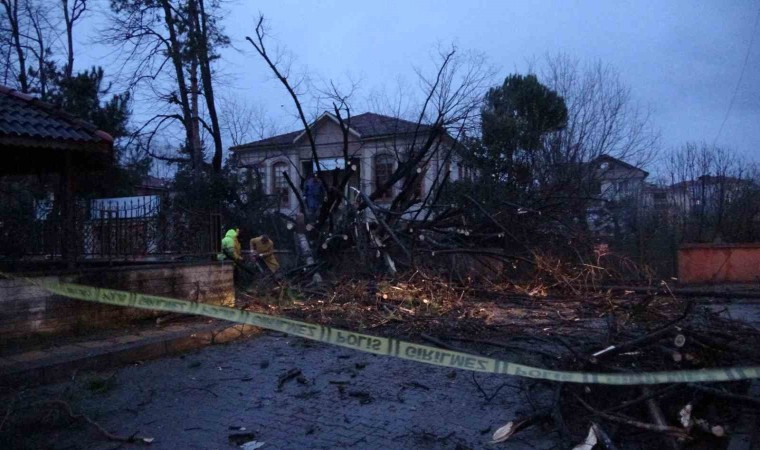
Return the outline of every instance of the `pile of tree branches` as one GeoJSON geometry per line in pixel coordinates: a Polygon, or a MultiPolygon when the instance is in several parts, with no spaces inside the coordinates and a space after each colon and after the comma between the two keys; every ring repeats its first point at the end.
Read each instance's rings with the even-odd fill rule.
{"type": "MultiPolygon", "coordinates": [[[[565,268],[552,284],[540,284],[550,279],[544,274],[523,282],[450,280],[426,270],[417,270],[391,277],[343,277],[327,290],[290,286],[287,292],[278,288],[272,293],[250,296],[247,307],[308,321],[373,334],[398,337],[440,347],[561,371],[631,374],[636,373],[758,366],[760,359],[753,349],[760,345],[760,331],[751,324],[725,318],[691,297],[678,297],[666,284],[636,293],[631,291],[592,289],[578,276],[568,280],[565,268]]],[[[760,409],[760,399],[747,393],[750,381],[716,383],[679,383],[648,386],[609,386],[593,384],[571,384],[520,379],[521,399],[528,406],[517,416],[509,419],[509,433],[497,432],[493,439],[499,441],[535,428],[557,432],[562,442],[576,444],[592,433],[602,448],[627,448],[632,443],[650,448],[714,448],[724,446],[744,425],[746,418],[760,409]]],[[[483,389],[484,401],[500,401],[498,394],[483,389]]]]}

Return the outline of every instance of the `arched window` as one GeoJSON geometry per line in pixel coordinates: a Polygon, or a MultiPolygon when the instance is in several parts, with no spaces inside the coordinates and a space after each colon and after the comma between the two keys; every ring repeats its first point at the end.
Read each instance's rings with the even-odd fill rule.
{"type": "Polygon", "coordinates": [[[278,196],[280,207],[289,207],[289,188],[283,172],[287,171],[288,167],[287,163],[283,162],[277,162],[272,166],[273,174],[272,181],[273,179],[273,185],[272,194],[278,196]]]}
{"type": "MultiPolygon", "coordinates": [[[[390,179],[394,171],[395,161],[393,156],[388,154],[380,154],[375,156],[374,160],[375,184],[375,190],[378,190],[386,184],[390,179]]],[[[390,199],[392,195],[393,188],[390,188],[378,198],[383,200],[390,199]]]]}

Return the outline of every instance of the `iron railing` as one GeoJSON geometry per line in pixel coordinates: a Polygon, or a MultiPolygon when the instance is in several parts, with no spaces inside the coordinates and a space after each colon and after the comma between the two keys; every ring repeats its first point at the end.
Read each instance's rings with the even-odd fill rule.
{"type": "MultiPolygon", "coordinates": [[[[72,226],[77,259],[94,260],[109,260],[172,259],[178,256],[211,254],[218,251],[221,239],[221,216],[218,212],[188,210],[172,205],[170,195],[157,196],[144,196],[77,201],[72,226]]],[[[38,201],[31,205],[11,208],[0,206],[0,259],[31,259],[54,260],[63,258],[65,240],[63,217],[58,207],[52,202],[38,201]]]]}

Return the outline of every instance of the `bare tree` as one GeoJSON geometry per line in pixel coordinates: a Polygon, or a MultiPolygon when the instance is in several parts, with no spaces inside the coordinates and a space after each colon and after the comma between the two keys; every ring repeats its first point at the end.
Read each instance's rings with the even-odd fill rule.
{"type": "Polygon", "coordinates": [[[251,43],[255,50],[265,62],[272,72],[288,93],[297,111],[299,120],[303,126],[311,148],[318,175],[321,171],[321,167],[319,163],[319,157],[316,145],[310,124],[300,98],[297,92],[298,83],[294,84],[290,78],[290,70],[289,66],[283,68],[281,59],[277,55],[273,57],[268,50],[266,43],[267,33],[266,25],[264,16],[260,14],[255,29],[255,38],[246,35],[246,40],[251,43]]]}
{"type": "MultiPolygon", "coordinates": [[[[352,170],[346,170],[339,179],[333,179],[327,188],[327,196],[316,219],[315,231],[328,240],[337,235],[348,235],[352,229],[357,231],[356,239],[361,240],[355,221],[368,210],[379,227],[375,232],[367,228],[367,240],[375,247],[387,239],[412,262],[413,258],[409,243],[405,244],[400,232],[411,221],[433,226],[431,221],[446,218],[446,214],[431,214],[430,202],[437,199],[449,173],[451,157],[461,138],[477,119],[482,97],[494,74],[479,54],[460,52],[454,47],[440,50],[435,54],[432,73],[422,69],[416,70],[422,94],[410,121],[403,121],[405,129],[390,133],[388,153],[395,155],[396,163],[389,177],[368,193],[357,190],[358,198],[354,202],[343,193],[353,175],[352,170]],[[436,181],[424,199],[415,194],[423,176],[431,176],[436,181]],[[391,197],[390,207],[378,206],[377,199],[391,197]]],[[[247,39],[285,89],[293,102],[306,137],[317,172],[322,180],[320,159],[312,122],[308,116],[301,80],[293,77],[288,62],[284,62],[281,54],[269,52],[265,19],[261,15],[256,24],[254,36],[247,39]]],[[[352,86],[345,92],[329,82],[327,87],[318,90],[316,97],[331,104],[330,113],[340,127],[343,159],[348,163],[363,145],[351,136],[352,112],[351,97],[356,85],[352,86]]],[[[386,264],[391,272],[395,271],[395,265],[389,253],[382,251],[386,264]]],[[[285,176],[303,209],[303,202],[299,192],[285,171],[285,176]]],[[[366,248],[366,245],[358,244],[356,248],[366,248]]]]}
{"type": "MultiPolygon", "coordinates": [[[[195,53],[200,71],[204,97],[206,101],[206,108],[211,122],[209,132],[212,137],[214,145],[214,151],[212,159],[212,167],[215,172],[221,172],[223,148],[221,133],[216,107],[212,74],[212,61],[218,57],[213,52],[214,46],[225,45],[229,42],[225,35],[221,34],[216,23],[216,18],[207,11],[205,0],[188,0],[188,19],[190,23],[192,49],[195,53]]],[[[212,0],[212,9],[219,10],[218,0],[212,0]]]]}
{"type": "Polygon", "coordinates": [[[675,215],[678,235],[681,241],[692,242],[704,242],[719,239],[735,241],[739,235],[758,235],[751,231],[753,219],[743,212],[757,210],[757,203],[750,200],[758,191],[756,173],[752,166],[727,149],[705,144],[688,143],[670,153],[665,162],[665,170],[670,184],[669,189],[671,207],[675,215]],[[731,230],[742,230],[735,233],[731,230]],[[744,205],[741,209],[736,205],[744,205]]]}
{"type": "Polygon", "coordinates": [[[220,121],[222,130],[229,139],[232,146],[237,146],[249,142],[266,138],[277,134],[279,130],[277,125],[260,105],[254,105],[247,102],[234,95],[227,95],[219,97],[220,113],[220,121]]]}
{"type": "MultiPolygon", "coordinates": [[[[589,207],[607,207],[614,198],[620,199],[618,194],[601,189],[599,164],[590,164],[602,156],[610,156],[637,167],[644,167],[652,161],[659,149],[659,134],[652,124],[649,112],[636,102],[630,88],[623,81],[618,71],[611,66],[600,62],[584,63],[567,55],[560,54],[546,57],[537,70],[539,81],[562,98],[567,109],[567,122],[561,129],[544,135],[541,145],[533,151],[525,153],[523,164],[530,175],[521,197],[510,200],[519,206],[541,211],[546,219],[551,218],[565,229],[588,234],[587,226],[589,207]],[[581,226],[570,226],[571,221],[581,226]]],[[[637,185],[633,197],[640,193],[644,185],[637,179],[625,180],[621,178],[614,185],[622,186],[629,182],[637,185]]],[[[638,176],[636,171],[630,169],[629,176],[638,176]]]]}
{"type": "Polygon", "coordinates": [[[25,13],[28,19],[29,26],[28,45],[28,51],[36,68],[32,71],[31,66],[29,70],[31,76],[36,79],[36,87],[31,89],[38,93],[43,100],[47,98],[49,89],[50,77],[55,69],[54,64],[51,60],[52,58],[50,46],[51,34],[56,32],[55,28],[52,24],[47,11],[41,3],[34,3],[30,0],[27,0],[25,4],[25,13]]]}
{"type": "Polygon", "coordinates": [[[52,45],[58,36],[57,20],[48,7],[40,0],[2,0],[0,4],[2,8],[2,15],[0,19],[0,47],[3,57],[1,61],[3,73],[4,83],[14,85],[22,92],[38,94],[41,98],[46,99],[50,89],[51,79],[55,71],[55,62],[53,58],[52,45]],[[13,78],[13,82],[9,82],[9,78],[13,78]]]}
{"type": "Polygon", "coordinates": [[[29,92],[29,84],[27,76],[26,51],[24,40],[22,36],[26,32],[23,17],[23,4],[18,0],[0,0],[0,4],[3,8],[5,14],[3,28],[3,33],[6,37],[7,41],[6,43],[15,55],[16,68],[11,61],[6,61],[6,67],[11,69],[16,75],[21,92],[29,92]]]}
{"type": "Polygon", "coordinates": [[[154,98],[164,103],[164,110],[154,115],[139,128],[138,132],[144,140],[146,150],[154,157],[171,162],[187,162],[196,170],[201,170],[204,163],[202,135],[204,131],[212,138],[213,152],[211,167],[215,173],[221,170],[223,147],[214,94],[213,63],[218,57],[214,50],[229,43],[217,23],[220,5],[216,0],[208,4],[202,0],[158,0],[154,2],[145,2],[138,0],[116,0],[111,3],[112,13],[109,27],[105,31],[105,41],[119,44],[124,60],[132,69],[129,84],[133,89],[143,84],[154,98]],[[151,145],[156,135],[177,125],[184,129],[185,137],[183,147],[188,156],[162,155],[152,152],[151,145]],[[204,99],[206,117],[202,117],[198,102],[200,98],[204,99]]]}
{"type": "Polygon", "coordinates": [[[74,27],[77,22],[87,10],[87,0],[70,0],[61,0],[61,4],[63,13],[66,36],[66,47],[67,61],[64,67],[64,77],[71,78],[73,73],[74,59],[74,42],[73,37],[74,27]]]}
{"type": "Polygon", "coordinates": [[[621,79],[620,73],[612,66],[598,62],[584,64],[568,55],[546,56],[544,68],[538,72],[542,82],[562,96],[568,109],[568,125],[558,133],[556,144],[567,160],[589,161],[603,154],[617,158],[638,166],[643,166],[651,161],[659,146],[659,134],[652,125],[649,112],[636,103],[629,88],[621,79]]]}

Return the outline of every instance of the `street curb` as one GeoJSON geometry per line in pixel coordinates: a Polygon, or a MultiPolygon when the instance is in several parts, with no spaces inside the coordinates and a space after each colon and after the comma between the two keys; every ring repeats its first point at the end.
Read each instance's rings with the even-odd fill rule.
{"type": "Polygon", "coordinates": [[[184,352],[209,345],[226,343],[259,334],[262,330],[249,325],[227,325],[216,323],[200,326],[193,326],[157,335],[151,333],[138,340],[122,343],[112,343],[107,340],[78,344],[82,351],[55,354],[53,350],[49,356],[31,361],[11,361],[0,367],[0,385],[7,387],[27,387],[69,379],[83,371],[101,370],[141,361],[155,359],[184,352]]]}

